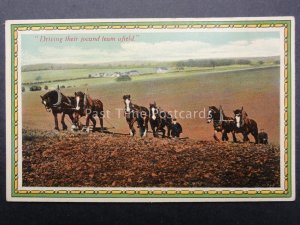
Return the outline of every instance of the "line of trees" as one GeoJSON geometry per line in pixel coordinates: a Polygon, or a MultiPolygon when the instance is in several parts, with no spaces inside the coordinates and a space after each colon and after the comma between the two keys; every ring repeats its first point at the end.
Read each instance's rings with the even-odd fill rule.
{"type": "Polygon", "coordinates": [[[176,63],[176,67],[180,68],[185,67],[213,67],[213,68],[217,66],[226,66],[236,64],[243,65],[247,65],[251,64],[251,61],[247,59],[209,59],[197,60],[189,59],[191,60],[181,61],[180,61],[176,63]]]}

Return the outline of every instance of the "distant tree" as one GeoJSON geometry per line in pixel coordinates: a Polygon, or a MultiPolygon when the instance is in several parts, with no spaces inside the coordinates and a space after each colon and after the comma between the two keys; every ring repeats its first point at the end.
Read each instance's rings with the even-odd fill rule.
{"type": "Polygon", "coordinates": [[[30,91],[40,91],[42,89],[41,86],[35,86],[37,85],[33,86],[30,87],[30,91]]]}
{"type": "Polygon", "coordinates": [[[118,77],[117,76],[116,81],[120,82],[121,81],[131,81],[131,77],[127,75],[125,75],[123,76],[118,77]]]}
{"type": "Polygon", "coordinates": [[[61,88],[65,88],[65,86],[63,85],[61,86],[59,87],[61,88]]]}
{"type": "Polygon", "coordinates": [[[210,60],[210,64],[213,69],[215,69],[216,64],[214,60],[210,60]]]}
{"type": "Polygon", "coordinates": [[[261,61],[258,61],[259,66],[260,65],[264,64],[264,61],[260,60],[261,61]]]}
{"type": "Polygon", "coordinates": [[[237,62],[237,64],[244,65],[252,64],[251,63],[251,61],[246,59],[238,59],[237,62]]]}
{"type": "Polygon", "coordinates": [[[179,68],[181,68],[185,66],[185,62],[181,61],[180,61],[176,63],[176,67],[179,68]]]}
{"type": "Polygon", "coordinates": [[[48,90],[48,86],[46,84],[44,87],[44,90],[48,90]]]}
{"type": "Polygon", "coordinates": [[[87,76],[90,78],[93,76],[90,74],[87,76]]]}
{"type": "Polygon", "coordinates": [[[22,86],[22,92],[25,92],[25,88],[26,87],[22,86]]]}
{"type": "Polygon", "coordinates": [[[42,79],[43,78],[39,75],[34,79],[38,81],[42,79]]]}
{"type": "Polygon", "coordinates": [[[276,64],[280,64],[280,60],[276,60],[272,63],[276,64]]]}

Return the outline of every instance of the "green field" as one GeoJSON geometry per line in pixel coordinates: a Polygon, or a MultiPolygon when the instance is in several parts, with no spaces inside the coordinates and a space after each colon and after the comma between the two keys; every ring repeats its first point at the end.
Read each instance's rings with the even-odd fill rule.
{"type": "Polygon", "coordinates": [[[170,67],[168,73],[156,73],[156,67],[136,68],[105,68],[75,69],[53,70],[45,70],[22,72],[22,85],[27,90],[34,85],[38,85],[42,87],[46,85],[51,89],[56,88],[57,85],[72,88],[70,87],[92,86],[102,84],[107,84],[111,83],[116,82],[115,77],[88,78],[89,74],[102,73],[124,72],[132,70],[136,70],[139,71],[140,75],[132,76],[132,81],[147,80],[154,80],[164,78],[180,77],[183,76],[204,74],[247,69],[263,68],[274,67],[279,67],[276,65],[267,64],[263,66],[251,65],[239,65],[219,66],[214,68],[210,67],[188,67],[183,70],[179,70],[174,67],[170,67]]]}

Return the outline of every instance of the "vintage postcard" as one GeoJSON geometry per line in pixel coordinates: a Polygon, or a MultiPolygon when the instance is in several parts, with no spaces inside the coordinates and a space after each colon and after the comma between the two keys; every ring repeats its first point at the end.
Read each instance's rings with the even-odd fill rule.
{"type": "Polygon", "coordinates": [[[113,202],[256,201],[291,201],[295,199],[295,96],[294,17],[266,17],[262,18],[224,18],[204,19],[196,18],[174,19],[115,19],[6,21],[6,115],[7,201],[113,202]]]}

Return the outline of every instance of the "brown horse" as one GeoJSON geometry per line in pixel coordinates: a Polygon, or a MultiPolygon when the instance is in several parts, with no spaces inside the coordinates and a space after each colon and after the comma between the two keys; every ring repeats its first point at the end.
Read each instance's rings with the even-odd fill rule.
{"type": "Polygon", "coordinates": [[[248,142],[249,140],[248,135],[251,133],[255,140],[256,145],[258,142],[258,129],[256,121],[252,119],[248,118],[248,117],[247,113],[243,110],[243,106],[241,109],[237,109],[233,111],[234,113],[235,126],[234,133],[242,133],[243,135],[243,140],[244,142],[248,142]]]}
{"type": "Polygon", "coordinates": [[[213,121],[214,133],[214,135],[213,136],[216,141],[220,141],[218,137],[217,138],[217,133],[220,132],[222,133],[222,141],[228,141],[229,139],[227,134],[231,132],[233,137],[233,141],[236,142],[236,137],[234,132],[235,126],[234,119],[231,117],[227,117],[224,113],[221,106],[220,106],[219,110],[217,107],[213,106],[209,106],[207,121],[207,123],[209,123],[213,121]]]}
{"type": "Polygon", "coordinates": [[[86,117],[86,124],[84,128],[85,131],[89,132],[89,120],[91,120],[93,124],[93,131],[95,131],[96,125],[96,121],[94,117],[97,116],[99,117],[101,131],[103,131],[103,115],[104,117],[103,103],[98,99],[93,99],[88,95],[82,92],[75,92],[76,107],[75,108],[75,116],[74,123],[77,127],[79,124],[79,117],[85,115],[86,117]]]}
{"type": "Polygon", "coordinates": [[[134,136],[135,134],[134,123],[137,121],[139,129],[140,129],[140,135],[141,137],[145,137],[147,134],[148,128],[149,114],[149,110],[145,107],[134,104],[131,101],[131,96],[129,95],[124,95],[123,98],[125,106],[125,111],[124,115],[129,126],[130,132],[130,136],[134,136]]]}
{"type": "Polygon", "coordinates": [[[75,104],[76,104],[75,97],[66,96],[61,93],[59,89],[56,90],[53,90],[49,91],[45,94],[42,96],[40,96],[42,100],[42,103],[45,107],[48,112],[52,111],[53,117],[54,115],[55,129],[59,130],[57,113],[58,114],[62,113],[61,122],[63,130],[67,130],[67,126],[64,121],[65,115],[67,114],[73,123],[74,119],[73,115],[75,104]]]}
{"type": "Polygon", "coordinates": [[[167,137],[170,137],[170,133],[172,124],[172,116],[167,112],[163,111],[159,108],[157,107],[155,102],[149,104],[150,114],[150,123],[153,134],[154,137],[158,137],[158,132],[160,131],[162,132],[162,136],[164,139],[166,131],[165,128],[166,127],[167,129],[167,137]]]}

